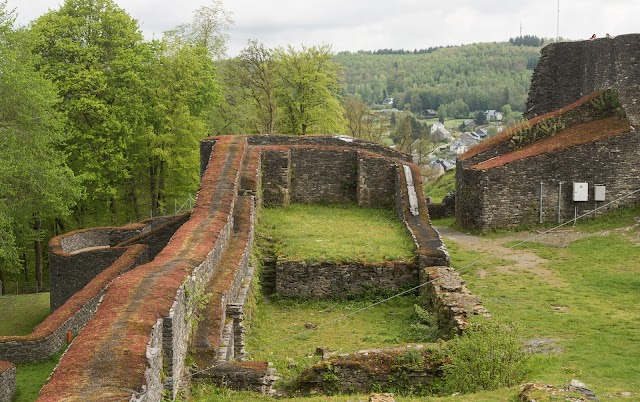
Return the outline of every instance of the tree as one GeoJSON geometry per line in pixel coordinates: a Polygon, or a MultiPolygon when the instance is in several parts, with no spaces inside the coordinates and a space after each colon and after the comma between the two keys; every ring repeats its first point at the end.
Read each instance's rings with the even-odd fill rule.
{"type": "Polygon", "coordinates": [[[404,118],[400,119],[395,130],[391,136],[397,148],[402,151],[408,152],[413,141],[413,133],[411,121],[411,116],[405,116],[404,118]]]}
{"type": "Polygon", "coordinates": [[[3,273],[17,273],[22,267],[21,257],[27,248],[33,247],[35,254],[37,287],[42,289],[42,242],[45,238],[43,223],[67,216],[81,195],[80,183],[66,164],[66,154],[60,151],[60,145],[68,138],[64,129],[64,116],[54,110],[59,101],[56,88],[35,69],[35,60],[30,51],[29,37],[25,31],[12,31],[13,13],[6,10],[6,2],[0,2],[0,69],[2,76],[0,83],[0,158],[3,162],[0,166],[0,281],[4,277],[3,273]]]}
{"type": "Polygon", "coordinates": [[[508,118],[513,112],[513,111],[510,105],[508,104],[506,104],[502,106],[501,111],[503,118],[508,118]]]}
{"type": "Polygon", "coordinates": [[[142,85],[142,73],[147,53],[142,43],[142,36],[135,21],[111,0],[67,0],[58,11],[51,11],[37,19],[31,28],[35,41],[35,51],[41,58],[39,69],[55,83],[62,98],[58,108],[67,116],[68,122],[66,129],[72,135],[67,142],[71,169],[83,178],[87,189],[89,205],[83,206],[102,209],[101,205],[107,205],[111,212],[111,222],[118,222],[117,200],[131,173],[130,148],[136,137],[144,132],[142,85]]]}
{"type": "Polygon", "coordinates": [[[346,99],[344,106],[344,110],[347,127],[347,133],[353,137],[360,138],[379,143],[386,129],[383,116],[374,114],[366,104],[358,98],[351,96],[346,99]]]}
{"type": "Polygon", "coordinates": [[[230,15],[224,8],[222,0],[211,0],[211,4],[207,6],[202,6],[195,11],[192,22],[179,25],[175,29],[165,32],[166,39],[170,42],[178,42],[206,48],[214,59],[221,59],[226,53],[229,38],[228,31],[234,21],[230,15]]]}
{"type": "Polygon", "coordinates": [[[132,148],[138,160],[134,176],[138,181],[132,187],[142,187],[140,181],[147,181],[152,214],[166,213],[166,198],[170,195],[176,197],[185,195],[196,190],[199,177],[199,143],[208,133],[206,119],[211,110],[219,101],[221,96],[215,77],[213,61],[205,47],[186,44],[159,42],[154,44],[152,51],[154,55],[146,69],[145,75],[145,121],[147,125],[145,135],[138,137],[132,148]]]}
{"type": "Polygon", "coordinates": [[[339,99],[340,86],[338,73],[340,68],[332,59],[333,55],[329,46],[323,45],[309,47],[303,46],[299,52],[290,46],[286,50],[278,49],[274,52],[278,62],[278,70],[279,85],[276,94],[281,110],[281,117],[283,132],[289,134],[332,133],[341,133],[344,129],[344,123],[342,109],[339,99]]]}
{"type": "Polygon", "coordinates": [[[483,111],[478,111],[475,115],[475,119],[474,119],[477,125],[483,125],[487,123],[486,115],[485,115],[483,111]]]}
{"type": "Polygon", "coordinates": [[[259,133],[269,134],[273,134],[277,119],[276,88],[277,84],[276,79],[276,61],[273,56],[273,51],[267,48],[262,44],[254,40],[250,40],[247,46],[241,53],[238,59],[239,74],[242,87],[246,89],[251,100],[255,107],[259,124],[259,133]]]}

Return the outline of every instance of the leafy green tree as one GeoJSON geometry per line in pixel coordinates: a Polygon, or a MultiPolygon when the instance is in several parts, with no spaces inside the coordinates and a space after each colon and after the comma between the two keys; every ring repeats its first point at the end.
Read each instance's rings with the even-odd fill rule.
{"type": "Polygon", "coordinates": [[[339,93],[340,92],[339,65],[333,61],[330,47],[326,45],[308,47],[304,46],[299,51],[290,46],[286,49],[276,49],[275,56],[278,61],[278,71],[279,85],[276,94],[281,111],[283,132],[289,134],[332,133],[339,133],[344,131],[344,122],[339,93]]]}
{"type": "Polygon", "coordinates": [[[0,69],[2,76],[0,82],[0,178],[0,280],[4,280],[4,273],[17,273],[22,267],[22,255],[32,246],[35,253],[37,286],[42,289],[42,244],[47,233],[43,230],[43,224],[69,215],[72,208],[81,195],[80,183],[66,164],[66,154],[60,151],[60,146],[67,138],[64,128],[64,117],[54,109],[59,100],[56,88],[35,70],[35,60],[29,49],[29,38],[26,32],[13,30],[13,14],[6,9],[6,2],[0,2],[0,69]]]}
{"type": "Polygon", "coordinates": [[[506,104],[502,106],[501,111],[503,118],[508,118],[513,112],[513,111],[510,105],[508,104],[506,104]]]}
{"type": "Polygon", "coordinates": [[[238,65],[237,75],[240,80],[240,85],[248,91],[248,96],[255,107],[257,120],[259,121],[259,133],[268,134],[273,134],[275,129],[277,118],[277,104],[276,99],[277,77],[276,73],[277,63],[272,50],[267,48],[261,43],[251,39],[243,50],[238,58],[237,67],[238,65]]]}
{"type": "Polygon", "coordinates": [[[438,116],[438,120],[440,123],[444,123],[446,118],[448,117],[448,110],[447,105],[443,104],[438,107],[437,112],[438,116]]]}
{"type": "Polygon", "coordinates": [[[142,74],[146,54],[137,22],[116,5],[112,0],[67,0],[58,11],[50,11],[36,20],[31,29],[35,39],[35,51],[41,58],[39,65],[41,71],[56,84],[62,99],[58,107],[68,118],[67,131],[72,134],[67,143],[71,167],[84,181],[87,188],[88,202],[94,206],[107,205],[111,212],[111,221],[118,222],[117,200],[121,189],[131,174],[131,168],[129,150],[136,137],[144,131],[142,87],[142,74]]]}
{"type": "Polygon", "coordinates": [[[208,50],[211,56],[215,59],[221,59],[226,53],[228,40],[229,40],[228,30],[234,22],[230,14],[225,10],[222,0],[211,0],[209,5],[202,6],[195,11],[191,22],[186,24],[181,24],[172,30],[165,32],[165,38],[171,43],[179,42],[190,45],[203,47],[208,50]]]}
{"type": "Polygon", "coordinates": [[[399,150],[406,152],[410,152],[410,146],[413,141],[413,131],[411,121],[411,116],[406,115],[404,118],[400,118],[395,130],[392,133],[391,137],[394,141],[394,143],[399,150]]]}
{"type": "Polygon", "coordinates": [[[152,214],[166,213],[166,205],[167,197],[181,197],[196,190],[199,177],[199,141],[208,135],[207,117],[214,105],[219,102],[221,95],[216,81],[213,62],[206,47],[179,43],[154,43],[152,51],[154,55],[147,66],[145,86],[145,116],[146,128],[145,135],[138,137],[132,149],[138,159],[134,176],[140,181],[147,181],[152,214]]]}
{"type": "Polygon", "coordinates": [[[474,120],[475,120],[476,124],[481,125],[483,125],[487,123],[487,119],[486,116],[483,111],[479,111],[477,112],[476,112],[474,120]]]}

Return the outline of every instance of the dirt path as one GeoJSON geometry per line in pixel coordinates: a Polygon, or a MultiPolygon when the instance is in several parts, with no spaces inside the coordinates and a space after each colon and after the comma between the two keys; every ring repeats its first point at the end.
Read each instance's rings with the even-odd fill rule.
{"type": "MultiPolygon", "coordinates": [[[[545,266],[549,261],[532,252],[525,250],[506,247],[503,244],[513,241],[521,241],[532,238],[536,234],[526,233],[518,233],[513,236],[497,239],[492,239],[484,238],[469,234],[460,232],[454,229],[447,227],[436,227],[436,229],[441,235],[445,244],[452,241],[471,251],[486,253],[496,258],[506,260],[510,263],[493,267],[491,270],[479,269],[478,274],[481,279],[492,273],[510,273],[515,274],[528,272],[536,275],[548,282],[553,282],[560,286],[564,285],[561,279],[555,276],[553,272],[545,266]]],[[[542,238],[537,238],[534,240],[540,242],[542,238]]]]}

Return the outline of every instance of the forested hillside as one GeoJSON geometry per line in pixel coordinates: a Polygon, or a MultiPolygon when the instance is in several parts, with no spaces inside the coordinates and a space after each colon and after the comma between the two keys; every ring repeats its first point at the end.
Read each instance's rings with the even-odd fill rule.
{"type": "Polygon", "coordinates": [[[342,52],[336,55],[334,60],[344,67],[344,86],[345,95],[357,95],[369,105],[381,104],[384,98],[394,97],[394,107],[419,113],[428,108],[436,110],[443,104],[452,103],[459,99],[465,102],[470,111],[492,109],[499,109],[506,104],[510,104],[513,110],[523,111],[533,70],[538,60],[541,47],[517,46],[509,42],[502,43],[484,43],[444,48],[430,49],[413,53],[377,52],[342,52]]]}

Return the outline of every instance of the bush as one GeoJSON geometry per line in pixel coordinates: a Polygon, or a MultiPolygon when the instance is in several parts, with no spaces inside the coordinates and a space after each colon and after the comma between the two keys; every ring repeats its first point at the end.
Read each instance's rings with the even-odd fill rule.
{"type": "Polygon", "coordinates": [[[435,315],[426,310],[417,304],[414,304],[414,318],[415,322],[411,324],[407,331],[407,335],[414,341],[421,342],[434,342],[440,335],[440,330],[435,315]]]}
{"type": "Polygon", "coordinates": [[[443,366],[445,389],[449,392],[471,393],[481,390],[491,390],[501,387],[509,387],[520,383],[526,374],[528,366],[528,354],[523,348],[519,340],[517,328],[512,325],[507,325],[493,318],[471,326],[464,334],[448,341],[446,353],[448,362],[443,366]]]}

